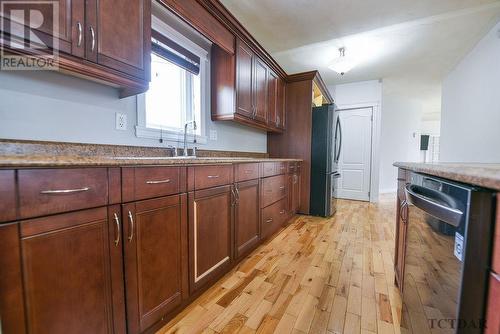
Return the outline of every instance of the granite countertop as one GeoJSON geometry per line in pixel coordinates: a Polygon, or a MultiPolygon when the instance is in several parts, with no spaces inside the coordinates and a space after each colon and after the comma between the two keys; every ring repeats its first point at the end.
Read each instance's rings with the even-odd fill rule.
{"type": "Polygon", "coordinates": [[[119,166],[142,165],[199,165],[231,163],[260,162],[277,162],[302,161],[299,159],[250,158],[242,157],[191,157],[187,158],[181,157],[132,157],[126,156],[122,157],[104,156],[77,156],[79,155],[68,156],[54,155],[56,156],[38,155],[25,156],[19,155],[14,155],[10,156],[0,156],[0,167],[51,167],[74,166],[119,166]]]}
{"type": "Polygon", "coordinates": [[[492,189],[500,191],[500,164],[467,163],[424,163],[402,162],[395,162],[394,166],[409,170],[426,174],[436,176],[455,181],[492,189]]]}

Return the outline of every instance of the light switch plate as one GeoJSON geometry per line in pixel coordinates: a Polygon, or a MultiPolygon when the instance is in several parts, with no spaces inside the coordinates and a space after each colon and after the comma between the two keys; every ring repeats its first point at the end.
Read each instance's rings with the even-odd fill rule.
{"type": "Polygon", "coordinates": [[[126,114],[120,113],[116,113],[116,115],[115,126],[116,130],[127,130],[127,118],[126,114]]]}

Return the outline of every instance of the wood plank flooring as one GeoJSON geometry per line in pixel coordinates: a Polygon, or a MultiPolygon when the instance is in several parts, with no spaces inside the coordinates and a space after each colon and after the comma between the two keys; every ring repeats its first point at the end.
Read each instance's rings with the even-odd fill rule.
{"type": "Polygon", "coordinates": [[[398,289],[394,285],[393,255],[394,245],[395,196],[385,195],[377,205],[354,201],[340,201],[336,215],[329,219],[300,216],[272,240],[261,246],[163,328],[158,333],[310,333],[400,333],[398,321],[401,313],[401,300],[398,289]]]}

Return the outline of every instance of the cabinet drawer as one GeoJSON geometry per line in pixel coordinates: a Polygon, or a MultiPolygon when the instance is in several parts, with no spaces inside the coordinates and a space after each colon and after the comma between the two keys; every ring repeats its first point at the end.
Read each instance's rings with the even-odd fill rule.
{"type": "Polygon", "coordinates": [[[285,162],[266,162],[262,163],[262,177],[266,177],[284,174],[287,172],[287,163],[285,162]]]}
{"type": "Polygon", "coordinates": [[[0,170],[0,222],[10,221],[16,219],[16,200],[15,177],[15,170],[0,170]]]}
{"type": "Polygon", "coordinates": [[[272,176],[274,177],[264,178],[262,182],[261,207],[263,208],[285,197],[286,195],[287,177],[284,175],[272,176]]]}
{"type": "Polygon", "coordinates": [[[208,188],[225,185],[233,183],[233,165],[215,165],[213,166],[199,166],[191,168],[189,171],[194,174],[194,187],[196,190],[208,188]]]}
{"type": "Polygon", "coordinates": [[[297,170],[297,162],[289,162],[288,165],[288,173],[291,174],[295,173],[297,170]]]}
{"type": "Polygon", "coordinates": [[[107,205],[108,199],[108,180],[106,168],[86,168],[82,169],[52,169],[18,170],[20,217],[25,218],[95,207],[107,205]]]}
{"type": "Polygon", "coordinates": [[[260,169],[259,167],[259,163],[246,163],[242,164],[236,164],[235,167],[235,182],[240,182],[259,178],[259,174],[260,169]]]}
{"type": "Polygon", "coordinates": [[[181,167],[134,167],[130,168],[122,168],[123,178],[123,198],[124,202],[127,202],[152,198],[176,194],[184,191],[185,187],[185,168],[181,167]]]}
{"type": "Polygon", "coordinates": [[[262,210],[261,225],[262,223],[261,230],[262,238],[266,238],[272,235],[281,228],[287,217],[287,203],[286,199],[283,199],[263,209],[262,210]]]}

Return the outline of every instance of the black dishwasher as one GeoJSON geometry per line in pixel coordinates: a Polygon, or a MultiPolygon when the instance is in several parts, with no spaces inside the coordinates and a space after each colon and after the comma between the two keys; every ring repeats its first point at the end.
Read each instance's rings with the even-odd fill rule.
{"type": "Polygon", "coordinates": [[[487,290],[487,280],[490,261],[491,242],[493,231],[494,193],[488,190],[412,172],[411,181],[405,188],[406,200],[402,204],[408,206],[405,267],[403,281],[403,306],[401,324],[402,332],[417,333],[482,333],[484,326],[485,301],[487,290]]]}

